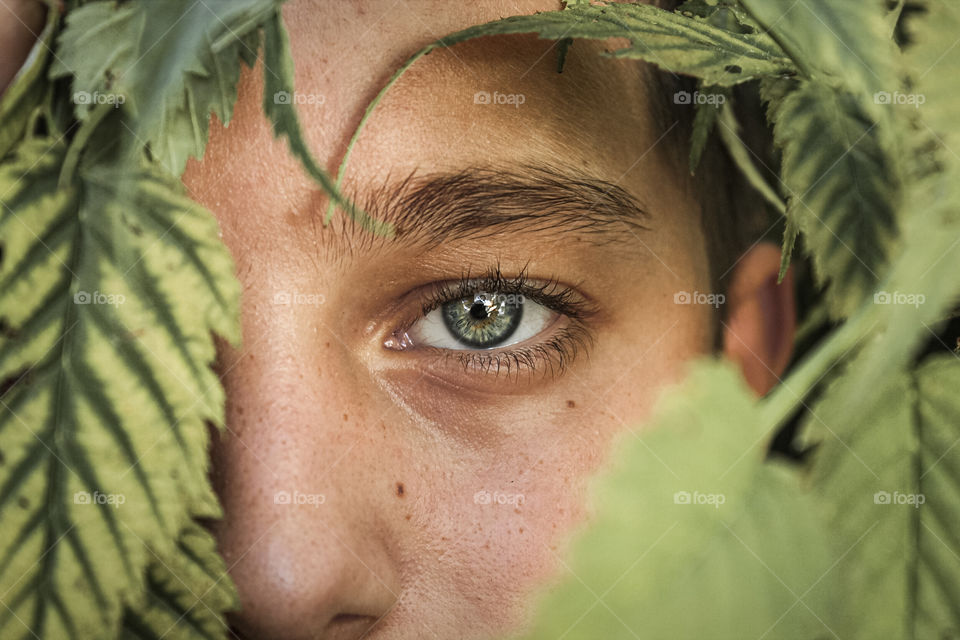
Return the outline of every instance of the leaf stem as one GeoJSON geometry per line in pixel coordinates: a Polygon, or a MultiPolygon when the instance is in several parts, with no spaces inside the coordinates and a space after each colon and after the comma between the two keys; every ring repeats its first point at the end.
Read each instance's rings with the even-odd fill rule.
{"type": "MultiPolygon", "coordinates": [[[[384,86],[367,106],[364,113],[349,142],[339,166],[335,182],[335,188],[339,193],[345,174],[347,164],[353,149],[362,131],[377,105],[386,93],[401,76],[418,60],[429,53],[441,44],[435,41],[412,55],[401,67],[397,69],[384,86]]],[[[335,211],[337,203],[331,198],[324,220],[324,225],[329,223],[335,211]]]]}
{"type": "Polygon", "coordinates": [[[80,157],[92,135],[109,113],[116,109],[113,104],[105,103],[97,105],[91,112],[88,118],[80,128],[72,141],[66,153],[58,181],[58,188],[66,188],[73,180],[80,157]]]}

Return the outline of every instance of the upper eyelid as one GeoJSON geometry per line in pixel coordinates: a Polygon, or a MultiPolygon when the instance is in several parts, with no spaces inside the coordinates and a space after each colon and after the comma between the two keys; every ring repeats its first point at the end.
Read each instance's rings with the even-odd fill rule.
{"type": "Polygon", "coordinates": [[[425,315],[446,302],[481,292],[501,292],[522,294],[539,303],[561,313],[572,314],[582,318],[588,317],[595,312],[596,308],[592,301],[576,288],[561,283],[559,278],[540,279],[527,276],[526,269],[522,269],[516,276],[504,277],[498,266],[495,270],[477,278],[463,277],[459,281],[438,283],[421,305],[421,314],[425,315]]]}
{"type": "Polygon", "coordinates": [[[504,370],[508,375],[513,371],[527,370],[531,373],[542,372],[555,377],[563,373],[580,351],[589,354],[589,349],[594,345],[595,336],[584,323],[575,321],[572,325],[563,329],[561,334],[531,345],[519,347],[508,346],[501,349],[485,350],[458,350],[429,348],[433,350],[443,352],[443,357],[467,366],[478,367],[485,372],[495,368],[497,377],[504,370]]]}
{"type": "Polygon", "coordinates": [[[436,283],[436,287],[431,292],[422,306],[422,311],[424,315],[444,302],[444,298],[450,300],[467,296],[480,291],[501,291],[504,287],[520,288],[527,282],[526,269],[521,269],[517,276],[510,278],[504,277],[498,265],[480,276],[472,277],[467,274],[462,275],[459,280],[436,283]]]}

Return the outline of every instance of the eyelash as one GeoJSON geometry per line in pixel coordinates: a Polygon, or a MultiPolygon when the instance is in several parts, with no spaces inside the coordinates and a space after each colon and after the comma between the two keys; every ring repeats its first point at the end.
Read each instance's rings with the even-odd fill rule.
{"type": "Polygon", "coordinates": [[[479,278],[464,274],[459,281],[440,283],[427,296],[421,305],[420,316],[407,323],[398,333],[406,332],[415,322],[446,303],[470,296],[481,291],[495,292],[506,295],[518,294],[570,319],[568,324],[545,341],[525,346],[486,350],[462,350],[436,349],[443,358],[457,361],[468,373],[471,369],[479,372],[510,375],[513,371],[519,376],[521,371],[535,372],[546,366],[551,376],[560,375],[581,350],[586,351],[593,339],[585,321],[597,312],[593,304],[580,296],[572,289],[559,283],[558,279],[531,281],[524,268],[516,276],[505,277],[498,265],[479,278]]]}

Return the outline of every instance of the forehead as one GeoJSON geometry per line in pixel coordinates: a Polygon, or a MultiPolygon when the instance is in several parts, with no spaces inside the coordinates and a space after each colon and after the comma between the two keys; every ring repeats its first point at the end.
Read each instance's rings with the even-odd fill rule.
{"type": "MultiPolygon", "coordinates": [[[[656,142],[663,131],[650,106],[653,71],[637,61],[604,59],[597,54],[615,43],[577,41],[569,51],[563,73],[557,73],[557,43],[530,35],[477,39],[434,52],[418,61],[386,95],[368,124],[354,152],[351,174],[361,172],[367,180],[408,174],[419,169],[454,170],[469,164],[529,163],[544,159],[571,163],[595,173],[620,175],[645,150],[652,147],[650,162],[662,159],[656,142]]],[[[407,57],[426,44],[461,28],[507,15],[559,9],[559,3],[537,1],[461,3],[412,1],[402,4],[373,2],[328,4],[300,1],[285,8],[296,65],[298,90],[321,98],[300,104],[300,112],[317,146],[331,150],[330,164],[336,164],[367,103],[407,57]]]]}
{"type": "MultiPolygon", "coordinates": [[[[653,226],[662,231],[669,225],[679,233],[689,227],[690,198],[686,173],[674,159],[681,128],[653,116],[652,101],[659,100],[651,69],[636,61],[606,59],[596,54],[619,44],[577,40],[569,51],[563,73],[557,73],[556,43],[529,35],[478,39],[432,53],[415,63],[378,105],[353,150],[346,174],[345,189],[362,200],[366,191],[415,175],[460,171],[469,167],[503,168],[546,165],[617,184],[643,204],[653,226]]],[[[505,15],[555,9],[551,2],[454,3],[410,0],[406,2],[332,3],[295,0],[283,6],[294,58],[298,110],[307,143],[321,164],[334,174],[366,107],[398,67],[417,49],[451,32],[505,15]]],[[[293,245],[311,253],[319,236],[339,236],[341,214],[329,233],[320,233],[327,200],[282,142],[275,139],[261,111],[262,69],[243,74],[234,117],[228,128],[213,127],[204,161],[190,164],[183,180],[198,199],[215,211],[230,238],[239,246],[290,256],[293,245]]]]}

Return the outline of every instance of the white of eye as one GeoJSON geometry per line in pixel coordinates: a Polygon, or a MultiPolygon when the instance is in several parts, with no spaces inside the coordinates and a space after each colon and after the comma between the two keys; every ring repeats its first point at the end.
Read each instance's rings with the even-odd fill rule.
{"type": "Polygon", "coordinates": [[[487,348],[477,348],[463,343],[447,326],[443,317],[443,305],[432,310],[408,330],[407,334],[414,345],[434,347],[455,350],[481,351],[506,347],[522,342],[534,337],[550,326],[558,314],[542,305],[525,298],[521,302],[524,311],[519,324],[513,333],[502,342],[487,348]]]}

